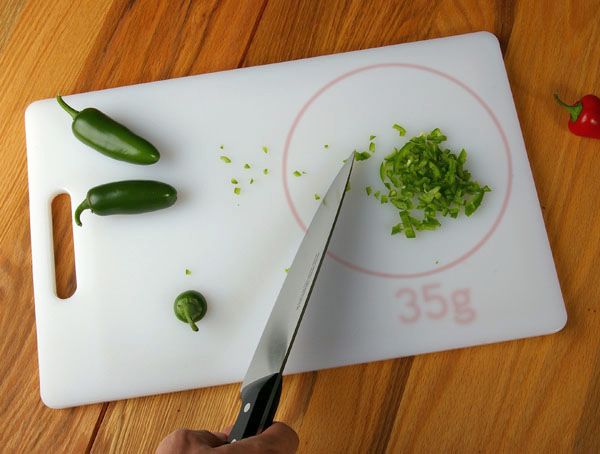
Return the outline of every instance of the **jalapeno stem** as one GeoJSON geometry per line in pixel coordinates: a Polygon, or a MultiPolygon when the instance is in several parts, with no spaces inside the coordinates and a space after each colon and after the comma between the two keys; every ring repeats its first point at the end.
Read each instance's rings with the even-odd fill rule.
{"type": "Polygon", "coordinates": [[[187,321],[190,325],[193,331],[198,331],[198,328],[190,316],[189,311],[187,305],[184,305],[183,309],[184,315],[187,321]]]}
{"type": "Polygon", "coordinates": [[[59,94],[56,98],[56,99],[59,104],[66,112],[70,114],[70,116],[74,119],[79,113],[80,112],[74,109],[65,102],[59,94]]]}
{"type": "Polygon", "coordinates": [[[80,218],[82,212],[87,209],[91,209],[87,197],[77,208],[74,215],[76,224],[79,226],[83,226],[82,225],[80,218]]]}

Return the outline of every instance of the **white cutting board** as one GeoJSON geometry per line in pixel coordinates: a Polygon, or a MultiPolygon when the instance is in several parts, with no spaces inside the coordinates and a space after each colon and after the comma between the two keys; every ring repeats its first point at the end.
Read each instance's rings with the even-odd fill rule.
{"type": "Polygon", "coordinates": [[[156,144],[163,156],[157,165],[144,167],[111,160],[83,145],[70,132],[70,118],[52,99],[35,102],[26,110],[26,121],[33,266],[41,393],[46,406],[62,407],[241,381],[291,261],[317,206],[314,193],[322,195],[352,149],[367,147],[372,133],[378,148],[372,160],[357,163],[346,202],[287,367],[287,373],[325,368],[551,333],[564,327],[566,314],[517,117],[498,42],[490,33],[473,34],[131,86],[64,97],[76,109],[95,106],[156,144]],[[448,135],[448,146],[469,151],[468,166],[476,179],[494,188],[473,218],[445,219],[439,231],[419,233],[416,240],[388,234],[398,213],[367,198],[363,187],[378,185],[378,166],[385,153],[419,132],[437,127],[448,135]],[[180,195],[174,208],[137,216],[98,217],[86,211],[82,227],[73,226],[78,291],[66,301],[56,297],[51,226],[51,200],[62,191],[70,194],[74,209],[91,186],[123,179],[157,179],[175,185],[180,195]],[[174,317],[171,306],[176,295],[189,288],[201,291],[210,304],[197,333],[174,317]],[[402,124],[409,133],[402,139],[390,125],[402,124]],[[242,194],[233,194],[232,176],[242,182],[242,194]],[[234,162],[225,165],[218,156],[227,154],[234,162]],[[294,170],[307,171],[302,177],[291,176],[294,170]]]}

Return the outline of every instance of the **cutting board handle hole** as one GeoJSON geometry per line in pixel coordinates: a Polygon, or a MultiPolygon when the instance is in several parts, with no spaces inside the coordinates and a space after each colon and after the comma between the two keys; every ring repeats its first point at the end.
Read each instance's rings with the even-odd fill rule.
{"type": "Polygon", "coordinates": [[[61,299],[66,299],[71,297],[75,292],[77,288],[77,283],[74,258],[73,230],[71,201],[70,196],[66,193],[62,193],[53,198],[52,203],[52,224],[56,290],[57,296],[61,299]]]}

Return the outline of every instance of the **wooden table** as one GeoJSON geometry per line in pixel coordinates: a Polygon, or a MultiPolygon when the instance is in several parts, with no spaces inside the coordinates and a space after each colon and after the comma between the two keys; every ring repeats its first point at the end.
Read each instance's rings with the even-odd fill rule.
{"type": "MultiPolygon", "coordinates": [[[[219,429],[233,421],[239,387],[233,385],[62,410],[46,409],[40,401],[31,275],[27,181],[23,112],[29,101],[64,94],[431,38],[481,30],[492,31],[500,40],[569,315],[567,327],[557,335],[292,376],[286,382],[282,406],[276,416],[299,431],[301,453],[462,452],[600,452],[600,197],[600,141],[575,137],[566,130],[567,115],[553,102],[551,94],[557,90],[569,101],[593,90],[600,95],[600,5],[598,1],[377,1],[183,0],[163,2],[124,0],[1,0],[0,9],[0,187],[2,195],[0,207],[0,452],[152,452],[164,435],[180,427],[219,429]]],[[[60,275],[67,287],[73,276],[60,275]]]]}

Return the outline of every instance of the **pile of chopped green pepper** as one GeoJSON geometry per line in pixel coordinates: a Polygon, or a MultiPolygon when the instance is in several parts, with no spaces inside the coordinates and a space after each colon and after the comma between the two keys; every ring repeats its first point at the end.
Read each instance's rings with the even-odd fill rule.
{"type": "MultiPolygon", "coordinates": [[[[491,191],[490,187],[473,180],[470,172],[465,169],[467,153],[463,148],[457,155],[441,145],[448,138],[437,128],[430,132],[412,138],[400,148],[396,148],[382,160],[379,171],[380,179],[386,189],[382,191],[374,191],[373,196],[382,204],[390,204],[399,210],[400,222],[393,226],[391,230],[392,235],[403,232],[407,238],[416,238],[416,231],[434,230],[441,226],[437,215],[457,218],[462,210],[469,217],[480,207],[485,193],[491,191]]],[[[357,158],[367,159],[371,157],[375,147],[370,147],[370,152],[356,152],[357,158]]],[[[405,129],[396,124],[392,127],[397,130],[401,136],[405,134],[405,129]]],[[[373,191],[370,186],[364,189],[369,197],[373,191]]]]}

